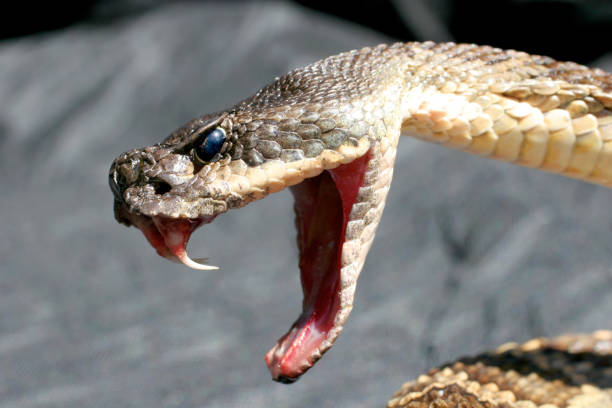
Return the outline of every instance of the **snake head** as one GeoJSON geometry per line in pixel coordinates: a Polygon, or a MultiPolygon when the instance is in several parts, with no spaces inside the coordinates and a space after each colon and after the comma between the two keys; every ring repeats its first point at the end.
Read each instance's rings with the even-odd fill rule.
{"type": "MultiPolygon", "coordinates": [[[[378,101],[390,101],[397,97],[399,86],[381,87],[380,80],[388,83],[390,79],[369,74],[380,71],[380,66],[364,64],[370,52],[380,56],[384,48],[345,53],[341,58],[320,62],[303,69],[290,72],[227,111],[204,116],[187,123],[158,144],[124,153],[115,160],[110,169],[110,185],[115,197],[115,217],[121,223],[138,227],[161,256],[201,269],[212,269],[188,258],[185,247],[193,231],[223,213],[291,186],[294,195],[300,270],[303,292],[302,313],[265,357],[274,380],[292,383],[314,364],[333,343],[341,331],[352,308],[357,278],[362,268],[380,218],[391,177],[400,125],[393,102],[381,106],[378,101]],[[351,87],[344,80],[355,67],[361,67],[365,79],[351,87]],[[371,98],[378,92],[384,92],[383,97],[371,98]]],[[[399,50],[390,48],[387,58],[392,59],[399,50]]],[[[381,64],[393,68],[394,64],[381,64]]]]}
{"type": "Polygon", "coordinates": [[[159,255],[197,269],[214,269],[186,256],[186,246],[193,231],[230,209],[240,207],[290,186],[294,194],[301,277],[304,295],[303,312],[286,335],[282,337],[267,355],[266,360],[275,380],[287,383],[293,382],[317,361],[334,342],[351,310],[357,276],[361,269],[382,209],[372,189],[375,178],[365,176],[372,156],[370,133],[378,131],[340,117],[337,109],[326,109],[320,104],[307,104],[285,111],[262,112],[258,114],[237,110],[206,116],[190,122],[173,133],[159,144],[122,153],[111,165],[109,183],[114,195],[115,218],[121,223],[139,228],[159,255]],[[348,123],[348,128],[332,126],[335,121],[348,123]],[[362,232],[366,238],[362,246],[360,241],[362,232]]]}
{"type": "Polygon", "coordinates": [[[238,110],[207,116],[191,122],[180,128],[159,144],[122,153],[112,164],[108,180],[114,195],[115,218],[121,223],[139,228],[159,255],[197,269],[213,269],[187,257],[186,246],[193,231],[228,210],[240,207],[290,186],[294,194],[301,277],[304,295],[303,312],[286,335],[282,337],[267,355],[266,360],[275,380],[287,383],[294,381],[317,361],[334,342],[351,310],[357,276],[362,268],[382,208],[372,190],[376,178],[365,176],[372,156],[370,133],[377,131],[338,117],[338,109],[326,109],[320,104],[309,104],[287,111],[279,118],[278,110],[257,114],[238,110]],[[348,128],[331,126],[337,120],[349,124],[348,128]],[[366,239],[362,246],[361,233],[366,239]]]}

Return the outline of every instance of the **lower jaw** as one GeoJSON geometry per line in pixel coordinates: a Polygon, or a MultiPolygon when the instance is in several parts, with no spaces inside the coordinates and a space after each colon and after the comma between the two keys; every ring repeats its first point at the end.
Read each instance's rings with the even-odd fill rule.
{"type": "MultiPolygon", "coordinates": [[[[342,291],[342,252],[348,220],[362,183],[364,174],[370,157],[367,155],[351,163],[323,173],[291,188],[295,199],[296,226],[298,231],[298,246],[300,254],[300,264],[301,280],[304,296],[302,313],[289,330],[266,355],[266,362],[273,378],[279,382],[290,383],[295,381],[317,361],[326,350],[330,348],[343,326],[344,320],[338,318],[341,307],[352,308],[352,291],[347,303],[347,294],[342,291]],[[345,304],[341,305],[341,295],[345,304]]],[[[342,313],[344,319],[349,313],[342,313]]]]}

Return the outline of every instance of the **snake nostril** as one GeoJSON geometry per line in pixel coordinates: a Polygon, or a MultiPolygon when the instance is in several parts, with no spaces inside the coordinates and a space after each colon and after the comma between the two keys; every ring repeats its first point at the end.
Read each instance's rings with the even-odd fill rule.
{"type": "Polygon", "coordinates": [[[171,190],[171,188],[172,188],[170,184],[162,180],[155,180],[151,182],[152,187],[153,186],[154,190],[157,195],[162,195],[167,192],[171,190]]]}

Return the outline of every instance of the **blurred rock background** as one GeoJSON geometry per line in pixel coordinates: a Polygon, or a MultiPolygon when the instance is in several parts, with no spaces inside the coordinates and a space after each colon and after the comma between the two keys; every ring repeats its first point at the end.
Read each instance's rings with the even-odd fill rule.
{"type": "Polygon", "coordinates": [[[0,407],[381,407],[400,384],[434,365],[508,341],[612,327],[612,241],[611,192],[603,188],[482,159],[407,139],[401,141],[394,183],[383,219],[360,281],[354,312],[334,348],[294,386],[272,383],[262,357],[298,315],[301,301],[290,194],[283,192],[223,216],[194,235],[189,252],[210,257],[223,268],[213,272],[192,271],[157,257],[138,230],[123,228],[114,221],[107,172],[112,159],[124,150],[154,143],[192,117],[229,106],[290,69],[342,51],[383,42],[421,40],[473,42],[523,50],[612,69],[610,43],[612,8],[609,2],[399,0],[341,6],[333,2],[200,2],[116,0],[100,1],[21,3],[3,11],[0,39],[0,407]]]}

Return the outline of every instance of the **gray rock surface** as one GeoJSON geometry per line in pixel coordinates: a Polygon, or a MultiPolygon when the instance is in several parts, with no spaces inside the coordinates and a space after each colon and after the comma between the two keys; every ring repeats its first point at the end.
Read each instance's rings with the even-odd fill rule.
{"type": "Polygon", "coordinates": [[[612,191],[555,176],[496,163],[411,140],[402,140],[395,176],[386,211],[360,281],[354,312],[334,348],[298,383],[289,387],[271,382],[262,356],[298,315],[301,303],[290,194],[283,192],[223,216],[196,233],[190,247],[193,256],[209,256],[223,269],[210,272],[190,270],[157,257],[138,230],[122,228],[114,220],[106,173],[113,158],[124,150],[154,143],[191,117],[231,105],[286,71],[340,51],[390,41],[364,29],[291,6],[266,3],[246,5],[228,2],[166,6],[104,26],[82,25],[59,32],[0,43],[0,171],[2,182],[0,252],[0,408],[25,407],[363,407],[382,406],[400,384],[435,364],[514,340],[523,341],[535,336],[612,328],[612,251],[610,206],[612,191]]]}

